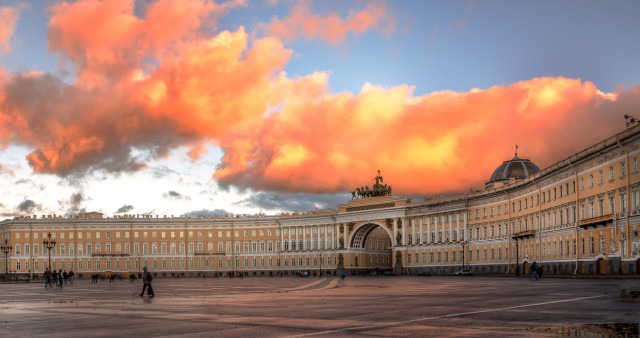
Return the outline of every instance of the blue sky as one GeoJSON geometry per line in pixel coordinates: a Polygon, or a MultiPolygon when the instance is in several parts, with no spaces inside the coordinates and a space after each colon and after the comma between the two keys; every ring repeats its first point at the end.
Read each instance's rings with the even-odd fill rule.
{"type": "MultiPolygon", "coordinates": [[[[223,29],[236,33],[241,26],[247,33],[248,44],[245,56],[257,41],[273,35],[292,53],[281,69],[274,67],[272,76],[283,70],[293,82],[321,71],[329,76],[323,94],[349,94],[356,100],[367,83],[389,91],[404,85],[414,88],[410,98],[419,100],[441,91],[467,93],[476,88],[507,87],[516,83],[543,77],[577,79],[590,82],[602,93],[627,90],[617,95],[636,100],[633,91],[640,79],[640,1],[537,1],[533,2],[493,1],[412,1],[358,2],[332,1],[312,2],[280,1],[275,4],[250,1],[244,5],[235,5],[223,13],[206,17],[217,28],[202,35],[217,36],[223,29]],[[379,21],[360,32],[350,31],[338,45],[318,36],[286,38],[265,30],[274,20],[286,20],[296,6],[302,6],[322,19],[331,13],[347,21],[354,15],[371,8],[384,8],[384,15],[379,21]]],[[[43,145],[10,133],[2,138],[6,147],[0,154],[3,203],[0,208],[6,217],[23,214],[71,213],[96,210],[111,214],[124,209],[130,213],[191,214],[195,211],[244,213],[288,211],[332,207],[347,201],[346,193],[357,185],[365,185],[376,171],[362,172],[362,183],[351,177],[342,179],[343,189],[297,189],[294,184],[278,189],[278,180],[268,176],[268,170],[262,171],[262,176],[234,170],[237,175],[220,180],[215,169],[231,163],[222,156],[232,154],[229,138],[238,130],[231,128],[224,134],[194,136],[207,147],[208,154],[195,160],[189,154],[194,138],[167,145],[169,152],[159,155],[148,154],[147,144],[131,146],[146,156],[145,167],[137,171],[110,171],[97,167],[74,175],[37,171],[26,157],[43,145]]],[[[59,5],[59,1],[4,1],[0,7],[16,9],[19,14],[9,41],[10,50],[0,57],[7,83],[13,83],[11,77],[35,71],[49,73],[71,86],[78,86],[78,64],[70,59],[71,51],[51,52],[48,47],[49,23],[53,15],[50,7],[59,5]]],[[[313,174],[300,168],[285,180],[314,187],[313,174]]],[[[543,166],[562,156],[591,145],[586,141],[544,159],[543,166]]],[[[477,186],[498,162],[481,170],[478,177],[465,179],[464,184],[477,186]]],[[[513,143],[510,139],[499,152],[508,158],[513,143]]],[[[409,195],[438,193],[429,189],[405,191],[409,195]]],[[[135,4],[138,17],[144,17],[145,2],[135,4]]],[[[532,141],[528,154],[535,155],[547,148],[535,149],[532,141]]],[[[390,175],[403,176],[402,170],[392,169],[390,175]]],[[[305,151],[315,146],[299,141],[305,151]]],[[[291,98],[277,107],[287,107],[295,98],[291,98]]],[[[163,61],[157,58],[149,63],[156,66],[163,61]]],[[[425,144],[441,144],[436,140],[426,140],[425,144]]],[[[0,108],[9,114],[7,102],[0,108]]],[[[603,134],[620,130],[606,129],[603,134]]],[[[190,41],[200,36],[194,32],[190,41]]]]}

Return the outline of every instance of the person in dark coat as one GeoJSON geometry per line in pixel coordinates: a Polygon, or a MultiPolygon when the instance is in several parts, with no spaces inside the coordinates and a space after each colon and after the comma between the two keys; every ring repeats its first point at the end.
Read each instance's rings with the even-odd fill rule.
{"type": "Polygon", "coordinates": [[[48,285],[49,287],[53,287],[52,284],[52,280],[51,271],[47,268],[45,271],[43,276],[45,280],[45,289],[48,285]]]}
{"type": "Polygon", "coordinates": [[[535,278],[535,280],[538,280],[538,274],[537,269],[538,267],[536,262],[534,261],[531,266],[531,274],[529,279],[535,278]]]}
{"type": "Polygon", "coordinates": [[[541,265],[539,265],[537,270],[538,274],[538,276],[541,280],[542,278],[543,269],[541,265]]]}
{"type": "Polygon", "coordinates": [[[68,274],[66,270],[66,268],[62,273],[63,278],[65,286],[66,284],[67,286],[68,278],[68,274]]]}
{"type": "Polygon", "coordinates": [[[72,286],[74,281],[75,275],[73,270],[70,270],[68,275],[70,283],[71,283],[72,286]]]}
{"type": "Polygon", "coordinates": [[[63,284],[62,286],[63,280],[63,276],[62,269],[59,269],[58,274],[57,272],[58,283],[60,288],[63,288],[63,284]]]}
{"type": "Polygon", "coordinates": [[[138,296],[143,297],[145,290],[147,290],[147,294],[149,295],[149,298],[154,297],[154,292],[152,288],[151,284],[153,277],[149,271],[148,273],[147,267],[143,267],[143,277],[142,275],[143,283],[143,288],[141,294],[138,296]]]}

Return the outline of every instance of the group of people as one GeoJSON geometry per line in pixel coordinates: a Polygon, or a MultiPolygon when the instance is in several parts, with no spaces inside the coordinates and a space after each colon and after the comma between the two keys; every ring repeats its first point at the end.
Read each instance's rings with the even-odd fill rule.
{"type": "Polygon", "coordinates": [[[55,270],[51,271],[47,268],[44,273],[43,277],[45,280],[45,288],[49,287],[53,288],[54,283],[57,288],[63,288],[63,282],[65,286],[69,281],[72,286],[74,281],[75,275],[72,269],[68,273],[66,270],[60,269],[56,272],[55,270]]]}
{"type": "Polygon", "coordinates": [[[529,280],[532,280],[534,277],[535,279],[536,280],[541,279],[542,277],[543,270],[541,265],[537,264],[538,263],[534,261],[532,265],[531,266],[531,274],[529,280]]]}

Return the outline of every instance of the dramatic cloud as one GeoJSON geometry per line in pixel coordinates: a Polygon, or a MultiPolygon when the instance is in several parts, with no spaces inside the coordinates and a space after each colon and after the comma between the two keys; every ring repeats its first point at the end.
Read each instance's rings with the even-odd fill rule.
{"type": "Polygon", "coordinates": [[[31,213],[35,211],[38,207],[38,206],[33,200],[27,199],[18,204],[17,209],[19,211],[25,213],[31,213]]]}
{"type": "Polygon", "coordinates": [[[16,23],[18,19],[19,15],[19,10],[15,8],[7,7],[0,7],[0,55],[8,53],[10,50],[10,41],[15,29],[16,23]]]}
{"type": "Polygon", "coordinates": [[[178,192],[174,191],[169,191],[161,195],[165,198],[176,200],[190,200],[190,196],[186,196],[178,192]]]}
{"type": "Polygon", "coordinates": [[[521,155],[530,156],[535,163],[544,167],[620,131],[622,127],[622,116],[640,103],[640,86],[627,90],[618,90],[616,94],[603,94],[591,82],[562,78],[537,78],[505,86],[496,86],[483,90],[476,89],[462,93],[448,91],[432,93],[417,97],[412,94],[414,88],[404,85],[388,89],[366,84],[359,94],[330,94],[322,90],[323,95],[317,96],[302,92],[279,112],[266,118],[261,128],[246,129],[224,139],[221,144],[225,153],[222,164],[214,176],[222,186],[229,185],[262,190],[279,191],[336,192],[370,184],[378,168],[397,194],[425,194],[464,191],[471,187],[483,187],[494,169],[513,154],[515,144],[520,145],[521,155]]]}
{"type": "Polygon", "coordinates": [[[115,213],[117,214],[122,213],[126,213],[134,209],[135,208],[131,205],[127,204],[119,208],[115,213]]]}
{"type": "MultiPolygon", "coordinates": [[[[293,77],[283,72],[293,52],[284,48],[282,40],[319,39],[338,45],[349,35],[371,30],[392,31],[394,26],[383,3],[371,3],[343,18],[334,13],[314,15],[305,1],[295,6],[290,17],[272,20],[263,37],[250,42],[244,28],[218,32],[215,28],[215,18],[244,1],[217,3],[195,0],[162,0],[146,5],[140,15],[134,15],[134,1],[124,0],[99,1],[87,0],[54,5],[51,10],[49,49],[74,68],[76,76],[71,82],[40,72],[0,75],[0,143],[27,146],[32,150],[27,159],[34,172],[63,176],[141,170],[152,160],[165,157],[175,147],[188,146],[193,160],[203,155],[210,144],[222,147],[225,156],[213,176],[222,187],[234,186],[255,191],[298,192],[328,194],[344,192],[370,183],[378,168],[395,193],[413,195],[466,191],[470,187],[482,187],[494,169],[504,160],[511,158],[515,144],[542,168],[621,130],[623,114],[632,113],[640,104],[640,86],[604,94],[592,83],[566,78],[537,78],[512,84],[462,92],[445,91],[416,96],[411,85],[385,88],[365,83],[360,93],[334,93],[330,90],[328,71],[293,77]]],[[[264,196],[269,203],[251,199],[245,203],[270,207],[279,203],[277,197],[264,196]]],[[[176,200],[190,198],[171,190],[162,196],[176,200]]],[[[303,204],[287,206],[290,210],[313,209],[318,205],[303,204]]],[[[173,173],[160,168],[153,172],[156,177],[173,173]]]]}
{"type": "Polygon", "coordinates": [[[207,210],[209,209],[202,209],[200,210],[196,210],[188,212],[182,215],[182,216],[192,218],[196,218],[200,216],[206,217],[219,216],[221,216],[229,214],[231,214],[225,210],[221,209],[207,210]]]}
{"type": "Polygon", "coordinates": [[[290,16],[280,19],[274,17],[268,25],[263,25],[262,29],[266,30],[268,34],[281,38],[288,42],[293,42],[301,38],[306,40],[317,39],[328,42],[335,46],[344,42],[348,34],[357,35],[373,29],[388,35],[395,30],[395,20],[384,3],[370,3],[363,9],[357,12],[351,12],[346,19],[341,18],[336,12],[330,12],[324,15],[313,14],[310,1],[301,1],[293,7],[290,16]]]}
{"type": "Polygon", "coordinates": [[[224,31],[209,37],[197,30],[203,28],[201,19],[220,12],[220,5],[202,1],[178,1],[162,0],[149,5],[144,18],[135,17],[133,1],[114,0],[110,1],[84,1],[55,5],[51,10],[49,48],[74,66],[78,74],[74,83],[69,84],[51,75],[34,72],[9,76],[0,99],[0,141],[26,145],[34,149],[27,159],[34,172],[61,175],[82,174],[96,169],[112,172],[135,171],[145,167],[148,160],[166,156],[169,150],[180,145],[193,146],[192,157],[202,156],[202,142],[220,137],[236,126],[249,124],[260,118],[269,107],[281,101],[272,83],[272,76],[285,65],[291,54],[277,39],[268,37],[254,41],[251,47],[247,47],[247,35],[242,27],[235,32],[224,31]]]}
{"type": "Polygon", "coordinates": [[[58,202],[60,210],[64,210],[66,213],[71,214],[81,213],[87,211],[82,206],[82,204],[90,199],[85,196],[83,192],[76,192],[71,194],[71,196],[67,199],[59,200],[58,202]]]}
{"type": "Polygon", "coordinates": [[[259,192],[242,201],[235,203],[236,204],[247,207],[263,209],[266,211],[276,211],[280,210],[284,211],[297,212],[327,209],[328,208],[334,208],[339,204],[346,203],[350,197],[345,194],[320,194],[316,195],[299,193],[273,193],[259,192]]]}

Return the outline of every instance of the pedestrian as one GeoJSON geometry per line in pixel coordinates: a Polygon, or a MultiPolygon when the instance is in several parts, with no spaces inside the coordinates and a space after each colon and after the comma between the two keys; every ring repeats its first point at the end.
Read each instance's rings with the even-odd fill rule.
{"type": "Polygon", "coordinates": [[[541,280],[542,278],[543,269],[541,265],[539,265],[537,270],[538,274],[538,276],[541,280]]]}
{"type": "Polygon", "coordinates": [[[152,288],[151,283],[153,279],[153,276],[148,272],[147,267],[143,267],[143,271],[144,271],[142,279],[143,279],[143,288],[141,294],[138,296],[143,297],[145,290],[147,290],[147,294],[148,294],[150,298],[154,297],[154,293],[152,288]]]}
{"type": "Polygon", "coordinates": [[[67,285],[68,281],[68,274],[66,270],[67,269],[65,269],[62,274],[63,274],[64,284],[67,285]]]}
{"type": "Polygon", "coordinates": [[[537,271],[537,265],[536,261],[534,261],[531,267],[531,274],[529,280],[532,280],[530,279],[535,278],[535,280],[538,280],[537,271]]]}
{"type": "Polygon", "coordinates": [[[135,274],[131,273],[133,274],[130,274],[130,284],[133,283],[134,283],[135,274]]]}
{"type": "Polygon", "coordinates": [[[341,270],[341,280],[343,280],[344,282],[345,278],[345,274],[344,270],[341,270]]]}
{"type": "Polygon", "coordinates": [[[73,285],[74,281],[75,275],[73,270],[70,270],[68,275],[69,277],[70,284],[73,285]]]}
{"type": "Polygon", "coordinates": [[[59,269],[57,276],[60,289],[61,288],[63,288],[63,274],[62,269],[59,269]]]}
{"type": "Polygon", "coordinates": [[[45,271],[43,276],[45,280],[45,289],[47,286],[52,287],[51,271],[47,268],[45,271]]]}

